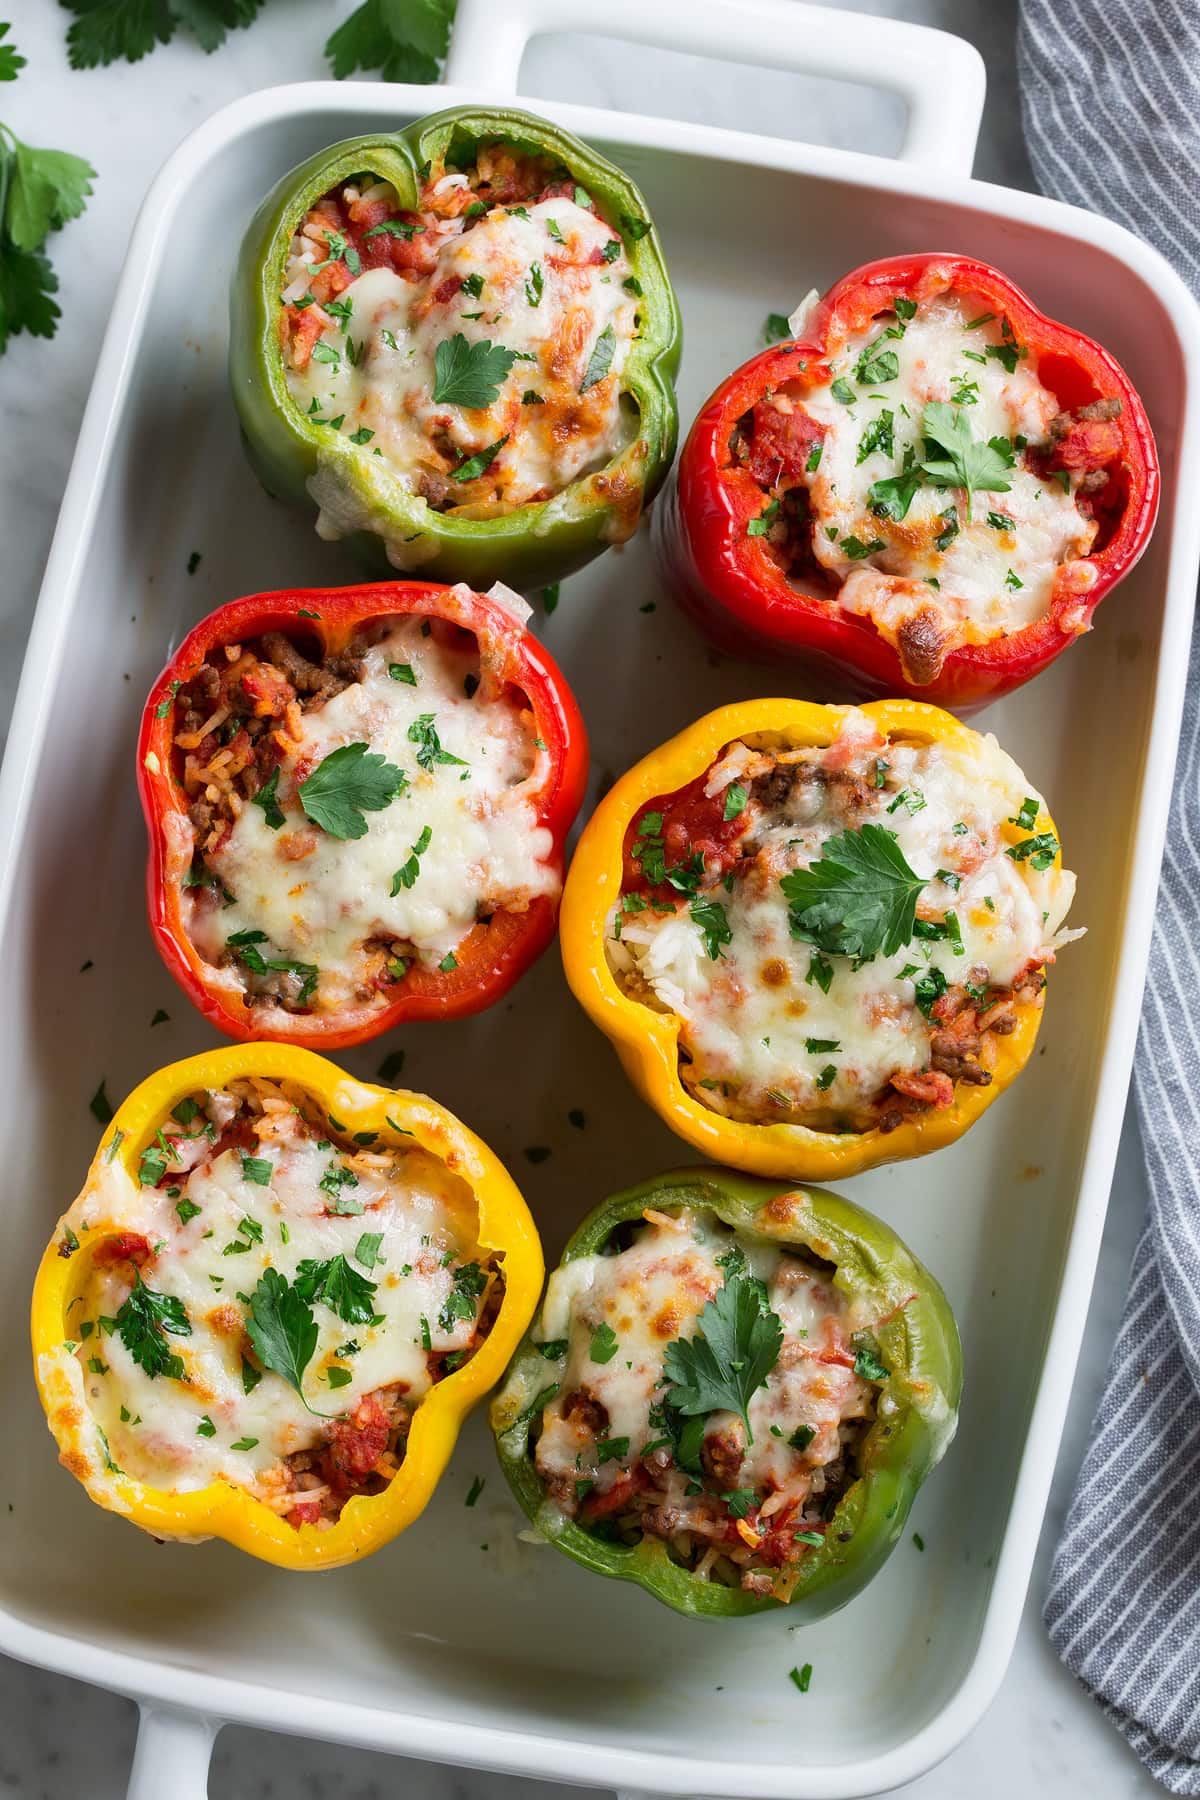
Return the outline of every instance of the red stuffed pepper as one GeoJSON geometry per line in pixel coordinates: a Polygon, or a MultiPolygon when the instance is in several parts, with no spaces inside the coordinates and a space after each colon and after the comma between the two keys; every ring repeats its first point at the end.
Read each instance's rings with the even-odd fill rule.
{"type": "Polygon", "coordinates": [[[562,880],[563,842],[582,800],[587,766],[586,735],[576,702],[552,658],[525,629],[516,595],[398,581],[336,590],[285,591],[251,596],[219,608],[190,633],[149,694],[138,745],[139,786],[149,834],[148,899],[152,931],[167,966],[194,1003],[220,1030],[243,1040],[269,1037],[330,1048],[366,1040],[405,1020],[462,1016],[492,1005],[543,950],[553,935],[562,880]]]}
{"type": "Polygon", "coordinates": [[[1044,316],[1010,280],[986,264],[960,257],[921,255],[876,261],[843,278],[794,325],[798,337],[765,350],[730,376],[699,413],[681,457],[675,486],[656,527],[665,568],[686,608],[722,647],[738,653],[805,660],[848,698],[899,692],[961,709],[997,698],[1036,675],[1087,629],[1099,602],[1141,557],[1153,527],[1160,491],[1155,445],[1143,404],[1112,355],[1083,335],[1044,316]]]}

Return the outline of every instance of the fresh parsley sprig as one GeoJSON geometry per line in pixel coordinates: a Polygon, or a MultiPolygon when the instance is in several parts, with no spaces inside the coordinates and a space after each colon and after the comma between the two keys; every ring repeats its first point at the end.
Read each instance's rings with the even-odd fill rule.
{"type": "Polygon", "coordinates": [[[439,342],[435,351],[435,375],[432,397],[434,404],[455,404],[471,410],[492,406],[517,357],[515,353],[486,339],[472,344],[460,331],[439,342]]]}
{"type": "Polygon", "coordinates": [[[971,521],[973,496],[976,491],[1005,492],[1011,489],[1009,474],[1016,460],[1013,446],[1007,438],[994,437],[984,442],[974,438],[968,417],[961,408],[944,402],[933,402],[925,407],[922,423],[927,452],[930,444],[944,453],[941,457],[927,455],[921,466],[928,480],[964,488],[967,496],[967,520],[971,521]]]}
{"type": "Polygon", "coordinates": [[[184,1337],[191,1335],[191,1325],[183,1302],[176,1297],[153,1289],[143,1283],[140,1273],[135,1272],[134,1287],[115,1315],[116,1333],[134,1361],[152,1380],[161,1374],[177,1380],[184,1380],[185,1370],[183,1360],[168,1347],[165,1334],[184,1337]]]}
{"type": "Polygon", "coordinates": [[[298,1265],[293,1286],[303,1301],[320,1301],[347,1323],[368,1324],[375,1318],[375,1308],[372,1298],[378,1285],[353,1269],[341,1253],[326,1260],[304,1259],[298,1265]]]}
{"type": "Polygon", "coordinates": [[[263,1272],[250,1298],[250,1314],[246,1328],[253,1349],[262,1367],[280,1376],[304,1399],[302,1384],[303,1375],[316,1349],[318,1332],[311,1307],[295,1286],[291,1285],[272,1267],[268,1266],[263,1272]]]}
{"type": "Polygon", "coordinates": [[[210,53],[222,46],[229,31],[251,25],[263,5],[263,0],[60,0],[69,11],[77,15],[67,32],[68,59],[73,69],[86,69],[109,64],[117,60],[139,61],[159,45],[169,43],[182,23],[187,26],[205,51],[210,53]]]}
{"type": "MultiPolygon", "coordinates": [[[[61,0],[77,16],[66,33],[70,66],[84,70],[123,60],[136,63],[159,46],[171,42],[180,27],[187,27],[206,53],[220,48],[230,31],[252,25],[265,0],[61,0]]],[[[338,80],[357,72],[378,72],[385,81],[425,84],[437,81],[448,46],[456,0],[364,0],[329,37],[323,50],[338,80]]]]}
{"type": "Polygon", "coordinates": [[[917,896],[928,883],[909,867],[894,832],[869,822],[858,830],[851,829],[828,839],[817,862],[781,878],[780,884],[788,905],[791,936],[812,943],[818,950],[867,962],[879,953],[893,955],[914,936],[917,896]]]}
{"type": "Polygon", "coordinates": [[[332,836],[343,840],[360,838],[368,832],[364,812],[382,810],[409,785],[406,774],[379,754],[369,752],[366,742],[354,742],[330,752],[299,787],[299,797],[306,816],[332,836]]]}
{"type": "MultiPolygon", "coordinates": [[[[91,194],[95,171],[84,159],[67,152],[34,147],[23,142],[9,127],[0,122],[0,355],[6,348],[10,338],[24,332],[45,338],[54,337],[61,311],[53,297],[58,287],[57,277],[43,249],[48,236],[82,213],[91,194]]],[[[0,80],[14,80],[25,61],[12,44],[0,44],[0,80]]],[[[0,37],[10,28],[3,24],[0,37]]]]}
{"type": "Polygon", "coordinates": [[[731,1273],[718,1293],[700,1312],[693,1338],[672,1340],[664,1354],[664,1373],[674,1385],[667,1392],[669,1407],[691,1419],[727,1409],[738,1414],[745,1424],[748,1444],[754,1442],[747,1411],[753,1394],[765,1384],[779,1357],[784,1335],[782,1323],[767,1303],[762,1284],[749,1276],[731,1273]]]}

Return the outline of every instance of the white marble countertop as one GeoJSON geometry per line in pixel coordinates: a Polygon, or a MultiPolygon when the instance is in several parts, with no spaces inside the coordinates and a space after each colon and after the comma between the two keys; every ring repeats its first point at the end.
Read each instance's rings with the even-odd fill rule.
{"type": "MultiPolygon", "coordinates": [[[[12,0],[13,36],[30,63],[17,83],[0,89],[0,110],[15,129],[35,142],[84,153],[99,167],[100,181],[87,213],[52,245],[65,317],[54,345],[18,338],[0,364],[0,389],[8,428],[0,440],[0,538],[5,552],[0,597],[0,723],[9,717],[24,643],[129,227],[151,176],[182,137],[224,102],[263,85],[325,76],[320,48],[332,22],[350,10],[350,0],[273,0],[251,31],[234,34],[220,55],[206,59],[186,36],[139,66],[84,73],[68,71],[62,42],[68,15],[45,0],[12,0]]],[[[950,1760],[905,1791],[924,1800],[1002,1800],[1035,1791],[1118,1800],[1160,1791],[1051,1653],[1038,1618],[1050,1552],[1062,1520],[1121,1309],[1128,1266],[1145,1199],[1136,1126],[1127,1126],[1080,1371],[1029,1599],[1010,1670],[988,1715],[950,1760]]],[[[886,151],[895,128],[894,109],[805,84],[801,108],[794,77],[715,69],[699,60],[563,40],[536,45],[525,68],[524,90],[649,113],[662,112],[791,136],[804,135],[886,151]]],[[[125,1792],[137,1719],[130,1702],[0,1658],[0,1796],[32,1800],[113,1800],[125,1792]]],[[[237,1728],[218,1740],[210,1790],[215,1800],[310,1796],[315,1800],[373,1800],[402,1785],[413,1800],[509,1800],[582,1791],[391,1760],[383,1756],[237,1728]]],[[[989,95],[976,173],[1008,185],[1032,186],[1021,140],[1013,58],[1015,0],[844,0],[858,11],[897,13],[956,31],[976,41],[988,64],[989,95]]]]}

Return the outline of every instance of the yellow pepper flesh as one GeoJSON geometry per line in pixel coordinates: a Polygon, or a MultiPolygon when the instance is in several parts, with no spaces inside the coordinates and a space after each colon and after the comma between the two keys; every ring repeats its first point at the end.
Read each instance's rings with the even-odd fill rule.
{"type": "Polygon", "coordinates": [[[524,1199],[504,1167],[484,1143],[443,1107],[423,1095],[360,1083],[320,1056],[296,1046],[256,1043],[225,1047],[172,1064],[146,1079],[119,1108],[92,1162],[80,1199],[105,1197],[100,1212],[73,1248],[62,1221],[42,1259],[34,1287],[31,1322],[35,1374],[43,1406],[62,1461],[99,1505],[126,1517],[156,1538],[196,1543],[215,1536],[280,1567],[299,1570],[333,1569],[367,1556],[407,1528],[425,1510],[453,1449],[467,1411],[499,1381],[532,1316],[545,1272],[540,1242],[524,1199]],[[123,1183],[136,1186],[139,1159],[179,1101],[201,1089],[220,1089],[235,1079],[252,1076],[293,1081],[308,1091],[348,1132],[377,1132],[380,1145],[417,1143],[468,1185],[477,1203],[477,1246],[498,1257],[505,1281],[502,1304],[487,1336],[471,1360],[436,1384],[416,1408],[402,1466],[380,1494],[351,1496],[337,1521],[325,1527],[289,1524],[244,1489],[223,1480],[186,1493],[151,1487],[113,1468],[86,1402],[79,1363],[69,1349],[71,1306],[87,1289],[96,1247],[125,1227],[109,1196],[118,1200],[123,1183]]]}
{"type": "MultiPolygon", "coordinates": [[[[918,1156],[950,1144],[963,1134],[1018,1075],[1031,1055],[1041,1020],[1042,1000],[1016,1004],[1017,1026],[1009,1036],[996,1038],[997,1053],[989,1086],[957,1083],[952,1105],[909,1117],[893,1131],[830,1133],[790,1123],[754,1124],[726,1118],[694,1099],[679,1079],[679,1016],[655,1011],[621,991],[604,953],[608,917],[621,892],[624,844],[629,823],[650,802],[676,792],[705,772],[731,741],[768,734],[797,746],[828,746],[851,708],[786,699],[765,699],[726,706],[709,713],[642,759],[609,789],[584,830],[570,868],[560,912],[560,937],[566,978],[579,1003],[612,1042],[635,1089],[678,1136],[714,1161],[759,1175],[806,1181],[837,1180],[886,1162],[918,1156]]],[[[970,748],[978,735],[947,712],[921,701],[883,700],[860,707],[884,737],[970,748]]],[[[1054,831],[1053,821],[1042,810],[1037,830],[1054,831]]]]}

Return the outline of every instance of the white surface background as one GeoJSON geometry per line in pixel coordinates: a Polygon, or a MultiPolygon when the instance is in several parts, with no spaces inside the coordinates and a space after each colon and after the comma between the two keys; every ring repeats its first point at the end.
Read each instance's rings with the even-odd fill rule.
{"type": "MultiPolygon", "coordinates": [[[[0,88],[0,116],[28,141],[85,154],[101,177],[88,212],[52,244],[64,316],[56,341],[15,340],[0,366],[0,723],[7,724],[24,644],[100,340],[132,221],[152,174],[182,137],[225,102],[263,85],[324,76],[321,43],[352,0],[270,0],[259,23],[207,59],[185,35],[138,66],[72,73],[62,44],[67,15],[47,0],[8,0],[14,38],[30,62],[17,83],[0,88]]],[[[1004,1800],[1033,1792],[1115,1800],[1161,1792],[1053,1656],[1038,1617],[1048,1566],[1099,1391],[1145,1198],[1136,1125],[1128,1122],[1076,1389],[1029,1600],[1012,1664],[998,1699],[980,1726],[947,1762],[906,1791],[920,1800],[1004,1800]]],[[[892,103],[779,74],[717,68],[692,58],[563,39],[536,45],[525,66],[524,92],[849,145],[886,152],[896,143],[899,121],[892,103]]],[[[135,1734],[135,1708],[124,1700],[0,1659],[0,1797],[109,1800],[124,1794],[135,1734]]],[[[210,1786],[212,1799],[367,1800],[402,1790],[412,1800],[550,1800],[573,1790],[417,1764],[238,1728],[220,1736],[210,1786]]],[[[1009,185],[1032,186],[1022,144],[1013,64],[1014,0],[898,0],[891,5],[848,2],[856,11],[896,13],[957,31],[978,43],[988,65],[989,97],[976,174],[1009,185]]]]}

